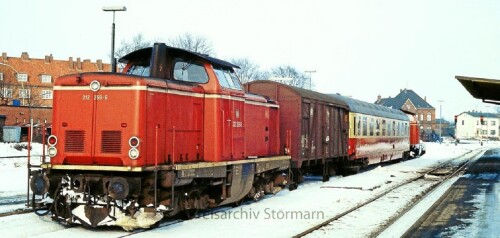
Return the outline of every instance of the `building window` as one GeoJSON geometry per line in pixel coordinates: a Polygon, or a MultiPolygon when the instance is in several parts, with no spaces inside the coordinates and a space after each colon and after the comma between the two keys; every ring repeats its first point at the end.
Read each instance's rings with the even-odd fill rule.
{"type": "Polygon", "coordinates": [[[464,120],[462,120],[462,125],[464,125],[464,120]]]}
{"type": "Polygon", "coordinates": [[[51,75],[42,74],[41,77],[41,82],[44,83],[52,83],[52,79],[51,75]]]}
{"type": "Polygon", "coordinates": [[[496,121],[491,121],[490,124],[491,126],[495,126],[496,125],[496,121]]]}
{"type": "Polygon", "coordinates": [[[27,82],[28,80],[28,74],[24,73],[19,73],[18,72],[17,77],[18,82],[27,82]]]}
{"type": "Polygon", "coordinates": [[[496,135],[496,130],[491,130],[490,133],[491,137],[492,136],[496,135]]]}
{"type": "Polygon", "coordinates": [[[427,126],[427,130],[431,130],[432,129],[431,126],[427,126]]]}
{"type": "Polygon", "coordinates": [[[53,99],[53,94],[52,90],[41,90],[41,98],[44,99],[53,99]]]}
{"type": "Polygon", "coordinates": [[[0,91],[0,98],[12,98],[12,91],[13,91],[12,89],[4,88],[2,88],[4,89],[0,91]]]}
{"type": "Polygon", "coordinates": [[[429,123],[432,119],[431,113],[429,111],[427,114],[427,120],[429,123]]]}
{"type": "Polygon", "coordinates": [[[421,121],[425,120],[423,118],[423,114],[420,114],[420,121],[421,121]]]}
{"type": "Polygon", "coordinates": [[[0,72],[0,81],[4,80],[3,79],[3,74],[4,73],[0,72]]]}
{"type": "Polygon", "coordinates": [[[30,90],[28,89],[20,89],[19,92],[19,98],[23,99],[30,98],[30,90]]]}

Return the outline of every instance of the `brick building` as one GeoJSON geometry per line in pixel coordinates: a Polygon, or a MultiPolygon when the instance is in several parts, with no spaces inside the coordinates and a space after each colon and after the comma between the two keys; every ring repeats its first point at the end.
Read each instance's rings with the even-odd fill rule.
{"type": "Polygon", "coordinates": [[[9,57],[6,52],[1,54],[0,61],[0,114],[5,116],[5,126],[28,124],[30,116],[34,119],[34,124],[45,123],[50,123],[52,115],[52,106],[53,84],[55,79],[63,75],[86,72],[101,72],[110,71],[110,65],[102,63],[102,59],[95,62],[78,58],[75,60],[71,57],[67,60],[54,60],[52,55],[45,56],[43,59],[30,58],[27,52],[23,52],[20,57],[9,57]]]}
{"type": "Polygon", "coordinates": [[[420,127],[423,133],[422,135],[423,139],[430,140],[430,135],[437,133],[436,130],[440,129],[438,124],[436,122],[435,112],[435,108],[427,102],[425,97],[423,98],[416,93],[412,90],[408,89],[401,89],[399,94],[393,98],[383,98],[379,95],[375,104],[381,105],[410,112],[416,114],[420,125],[420,127]]]}

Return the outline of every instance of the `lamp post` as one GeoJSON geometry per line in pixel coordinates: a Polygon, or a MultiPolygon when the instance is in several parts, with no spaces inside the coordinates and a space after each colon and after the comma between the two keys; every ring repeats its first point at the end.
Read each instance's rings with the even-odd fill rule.
{"type": "Polygon", "coordinates": [[[442,122],[442,102],[443,104],[444,100],[438,100],[440,108],[440,113],[439,128],[439,141],[441,144],[442,128],[441,124],[442,122]]]}
{"type": "Polygon", "coordinates": [[[111,47],[111,62],[112,72],[116,72],[116,64],[114,55],[115,37],[115,12],[118,11],[126,11],[126,7],[124,6],[108,6],[101,9],[104,11],[109,11],[113,12],[112,32],[111,47]]]}
{"type": "Polygon", "coordinates": [[[312,82],[311,84],[312,78],[312,73],[316,73],[316,70],[309,70],[305,71],[305,73],[309,73],[309,89],[312,90],[312,82]]]}

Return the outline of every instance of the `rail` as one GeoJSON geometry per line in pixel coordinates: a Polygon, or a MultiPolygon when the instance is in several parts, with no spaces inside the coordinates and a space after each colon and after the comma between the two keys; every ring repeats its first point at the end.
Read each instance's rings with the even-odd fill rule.
{"type": "MultiPolygon", "coordinates": [[[[453,159],[448,162],[440,165],[436,167],[424,172],[420,175],[414,178],[408,180],[400,184],[396,187],[389,189],[362,203],[357,205],[354,207],[337,215],[326,220],[294,236],[294,238],[303,237],[321,228],[326,226],[334,221],[338,220],[343,217],[369,204],[374,202],[393,191],[393,190],[411,183],[423,178],[428,174],[432,174],[432,173],[449,165],[453,163],[453,159]]],[[[456,170],[447,176],[441,181],[436,185],[433,186],[435,187],[448,179],[470,163],[465,162],[467,163],[463,164],[456,170]]],[[[473,151],[472,150],[467,153],[456,158],[455,159],[461,158],[465,156],[469,156],[473,151]]],[[[475,157],[482,152],[481,150],[471,157],[475,157]]]]}

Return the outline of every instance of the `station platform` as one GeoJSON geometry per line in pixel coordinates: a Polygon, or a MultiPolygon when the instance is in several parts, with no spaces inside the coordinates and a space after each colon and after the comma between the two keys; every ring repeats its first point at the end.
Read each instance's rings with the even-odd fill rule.
{"type": "Polygon", "coordinates": [[[420,226],[406,233],[405,236],[410,237],[500,237],[500,200],[500,148],[494,148],[489,150],[471,166],[468,168],[466,173],[454,183],[450,189],[443,196],[420,220],[420,226]]]}

